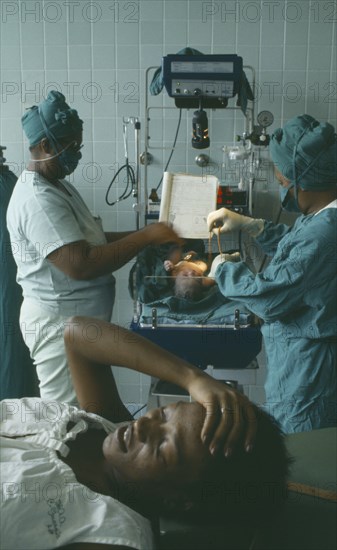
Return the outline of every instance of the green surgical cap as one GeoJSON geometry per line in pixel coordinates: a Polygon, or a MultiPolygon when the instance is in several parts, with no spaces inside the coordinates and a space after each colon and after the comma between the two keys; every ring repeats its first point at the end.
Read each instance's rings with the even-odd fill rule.
{"type": "Polygon", "coordinates": [[[289,180],[305,190],[321,191],[333,189],[337,184],[337,138],[334,127],[328,123],[321,123],[308,115],[302,115],[289,120],[284,127],[274,131],[270,143],[270,151],[271,157],[277,169],[289,180]]]}
{"type": "Polygon", "coordinates": [[[83,121],[80,119],[76,110],[70,108],[66,102],[63,93],[56,91],[50,91],[46,99],[41,102],[38,106],[31,107],[23,116],[21,120],[23,129],[28,139],[31,147],[37,144],[45,137],[58,140],[64,138],[71,137],[82,131],[83,121]]]}

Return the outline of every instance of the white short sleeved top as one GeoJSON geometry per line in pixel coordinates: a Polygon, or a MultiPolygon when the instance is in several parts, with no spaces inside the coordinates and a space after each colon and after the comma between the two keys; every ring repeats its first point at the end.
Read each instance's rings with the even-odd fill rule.
{"type": "Polygon", "coordinates": [[[111,273],[91,280],[74,280],[54,266],[52,262],[48,261],[47,256],[61,247],[74,242],[85,240],[92,245],[101,245],[107,242],[100,220],[93,216],[75,187],[65,180],[62,181],[64,192],[34,171],[24,170],[16,182],[7,211],[7,224],[10,235],[13,255],[17,265],[17,279],[23,290],[24,298],[32,299],[62,315],[83,314],[97,316],[105,311],[107,303],[113,304],[115,280],[111,273]]]}
{"type": "Polygon", "coordinates": [[[124,546],[141,550],[151,550],[153,546],[153,536],[150,522],[139,514],[113,498],[94,492],[78,482],[72,469],[58,457],[57,451],[64,457],[69,452],[67,441],[76,438],[77,434],[89,429],[103,429],[108,433],[116,429],[116,425],[100,417],[64,403],[50,402],[35,398],[3,400],[0,407],[1,445],[1,547],[16,550],[46,550],[77,542],[97,543],[124,546]],[[67,427],[69,422],[75,423],[70,432],[67,427]]]}

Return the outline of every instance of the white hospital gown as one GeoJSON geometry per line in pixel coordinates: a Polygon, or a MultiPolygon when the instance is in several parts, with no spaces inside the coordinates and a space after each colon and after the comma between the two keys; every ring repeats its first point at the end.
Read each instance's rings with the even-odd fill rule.
{"type": "Polygon", "coordinates": [[[78,482],[72,469],[57,456],[57,451],[63,456],[68,455],[67,441],[75,439],[77,434],[88,429],[103,429],[108,433],[117,428],[114,424],[97,416],[68,405],[54,402],[46,402],[36,398],[26,398],[19,400],[6,400],[1,402],[1,486],[2,490],[1,503],[1,547],[5,550],[45,550],[59,547],[72,543],[84,542],[126,546],[141,550],[151,550],[153,546],[153,537],[150,522],[134,511],[113,498],[94,492],[78,482]],[[69,422],[74,423],[74,427],[68,432],[66,427],[69,422]]]}

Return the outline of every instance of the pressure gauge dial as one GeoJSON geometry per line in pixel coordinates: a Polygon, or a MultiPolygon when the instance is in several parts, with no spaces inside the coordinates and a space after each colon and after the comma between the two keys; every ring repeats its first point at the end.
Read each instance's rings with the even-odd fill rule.
{"type": "Polygon", "coordinates": [[[273,123],[274,119],[274,118],[273,114],[269,111],[268,111],[264,110],[266,111],[261,111],[257,116],[257,120],[260,126],[264,128],[268,127],[269,126],[273,123]]]}

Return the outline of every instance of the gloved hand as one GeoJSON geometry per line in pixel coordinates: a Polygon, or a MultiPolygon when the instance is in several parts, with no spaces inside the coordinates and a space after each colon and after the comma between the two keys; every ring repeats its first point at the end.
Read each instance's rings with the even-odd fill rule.
{"type": "Polygon", "coordinates": [[[241,229],[249,234],[254,238],[258,236],[264,230],[264,220],[252,218],[238,214],[226,208],[222,208],[210,213],[207,218],[207,223],[209,232],[219,233],[225,233],[241,229]]]}
{"type": "Polygon", "coordinates": [[[220,254],[215,257],[212,263],[210,271],[208,275],[208,277],[214,278],[217,267],[221,264],[227,261],[236,262],[240,261],[240,255],[239,251],[231,254],[220,254]]]}

